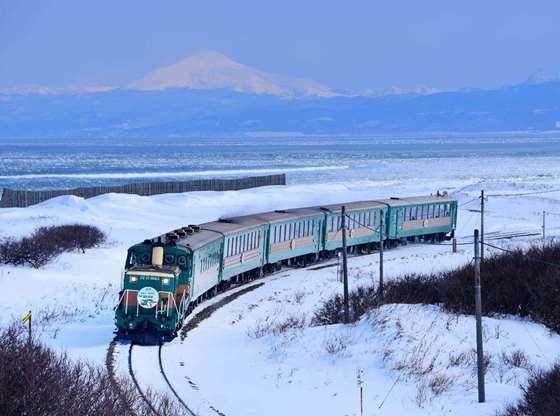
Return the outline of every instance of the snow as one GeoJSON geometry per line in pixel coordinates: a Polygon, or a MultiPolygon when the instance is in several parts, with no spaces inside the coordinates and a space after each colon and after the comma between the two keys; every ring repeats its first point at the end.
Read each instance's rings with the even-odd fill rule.
{"type": "MultiPolygon", "coordinates": [[[[560,351],[560,338],[542,326],[513,317],[484,318],[486,352],[490,353],[486,404],[477,404],[472,361],[474,342],[474,318],[447,314],[434,306],[388,305],[366,316],[356,324],[325,327],[310,326],[313,314],[322,301],[343,290],[336,274],[336,263],[327,268],[286,269],[262,280],[265,284],[224,306],[188,334],[187,338],[166,344],[163,351],[164,366],[181,396],[201,414],[216,414],[212,406],[228,415],[358,414],[357,369],[365,369],[365,406],[367,415],[472,415],[489,415],[522,395],[519,386],[528,376],[528,368],[511,367],[505,358],[520,350],[533,367],[548,367],[560,351]],[[437,375],[440,382],[451,378],[450,387],[437,396],[427,383],[437,375]],[[273,329],[291,317],[306,323],[302,327],[281,331],[273,329]],[[416,369],[433,362],[433,368],[423,377],[418,377],[416,369]]],[[[522,193],[555,189],[558,182],[554,176],[537,175],[528,164],[525,172],[512,177],[497,175],[490,180],[458,174],[442,182],[393,180],[389,178],[341,183],[303,184],[229,192],[203,192],[145,197],[112,193],[89,199],[63,196],[32,207],[0,210],[0,238],[24,236],[40,226],[76,222],[96,225],[108,234],[108,241],[99,248],[80,253],[66,253],[40,270],[23,267],[0,266],[0,283],[3,289],[3,312],[0,323],[7,324],[33,309],[36,328],[48,344],[68,352],[71,356],[104,364],[105,352],[112,337],[113,313],[127,246],[186,224],[213,220],[220,217],[278,209],[383,197],[420,195],[446,189],[460,200],[458,241],[468,243],[479,220],[476,198],[483,186],[487,194],[522,193]]],[[[524,246],[538,242],[543,210],[560,213],[560,192],[510,197],[489,196],[485,230],[498,236],[522,231],[536,234],[518,239],[493,241],[502,246],[524,246]]],[[[472,246],[462,244],[455,255],[449,246],[410,244],[385,252],[385,276],[387,280],[409,272],[427,272],[450,269],[472,260],[472,246]]],[[[167,391],[157,367],[157,348],[137,348],[132,362],[141,384],[167,391]]],[[[349,257],[351,288],[377,281],[378,255],[349,257]]],[[[547,233],[551,238],[560,233],[560,217],[548,216],[547,233]]],[[[117,370],[126,375],[126,345],[118,346],[117,370]]]]}

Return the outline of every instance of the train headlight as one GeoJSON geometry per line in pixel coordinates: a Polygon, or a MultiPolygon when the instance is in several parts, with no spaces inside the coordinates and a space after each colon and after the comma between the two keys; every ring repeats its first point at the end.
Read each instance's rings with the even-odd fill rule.
{"type": "Polygon", "coordinates": [[[130,276],[130,282],[133,283],[137,282],[138,278],[137,276],[130,276]]]}
{"type": "Polygon", "coordinates": [[[170,280],[169,278],[163,278],[162,281],[163,284],[165,285],[169,284],[170,280]]]}

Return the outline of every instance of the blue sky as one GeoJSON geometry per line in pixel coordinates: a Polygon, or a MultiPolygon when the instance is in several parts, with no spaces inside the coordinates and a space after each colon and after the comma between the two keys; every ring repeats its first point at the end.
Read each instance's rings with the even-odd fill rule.
{"type": "Polygon", "coordinates": [[[285,0],[273,2],[264,0],[182,1],[113,0],[109,1],[49,0],[27,1],[0,0],[0,87],[28,84],[58,85],[95,84],[120,85],[137,79],[155,68],[173,63],[192,53],[202,50],[217,50],[238,61],[270,72],[313,79],[335,88],[357,90],[368,88],[384,88],[395,85],[406,87],[425,85],[445,89],[467,87],[491,88],[521,82],[539,68],[556,74],[560,69],[558,46],[560,39],[560,2],[544,0],[536,2],[509,0],[431,1],[347,1],[285,0]]]}

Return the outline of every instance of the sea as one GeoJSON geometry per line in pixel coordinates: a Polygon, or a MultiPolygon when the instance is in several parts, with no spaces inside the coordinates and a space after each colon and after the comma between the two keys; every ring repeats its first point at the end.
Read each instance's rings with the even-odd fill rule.
{"type": "Polygon", "coordinates": [[[457,179],[479,178],[494,180],[543,176],[550,181],[560,179],[560,134],[515,133],[488,135],[436,135],[388,137],[244,137],[240,138],[94,139],[21,139],[0,141],[0,188],[39,190],[156,181],[187,180],[201,178],[226,178],[285,173],[289,184],[373,181],[383,182],[392,181],[438,180],[451,176],[457,179]]]}

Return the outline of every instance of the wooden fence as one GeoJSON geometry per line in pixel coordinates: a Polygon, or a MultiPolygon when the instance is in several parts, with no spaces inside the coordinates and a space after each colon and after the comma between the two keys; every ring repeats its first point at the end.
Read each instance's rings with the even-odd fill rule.
{"type": "Polygon", "coordinates": [[[227,179],[203,179],[187,181],[157,182],[135,183],[117,186],[104,186],[57,190],[42,190],[36,191],[16,190],[4,188],[0,202],[0,208],[15,207],[27,207],[61,195],[74,195],[79,197],[88,198],[107,193],[123,193],[147,196],[168,193],[177,193],[199,191],[217,191],[238,190],[266,186],[286,184],[285,174],[274,175],[227,179]]]}

